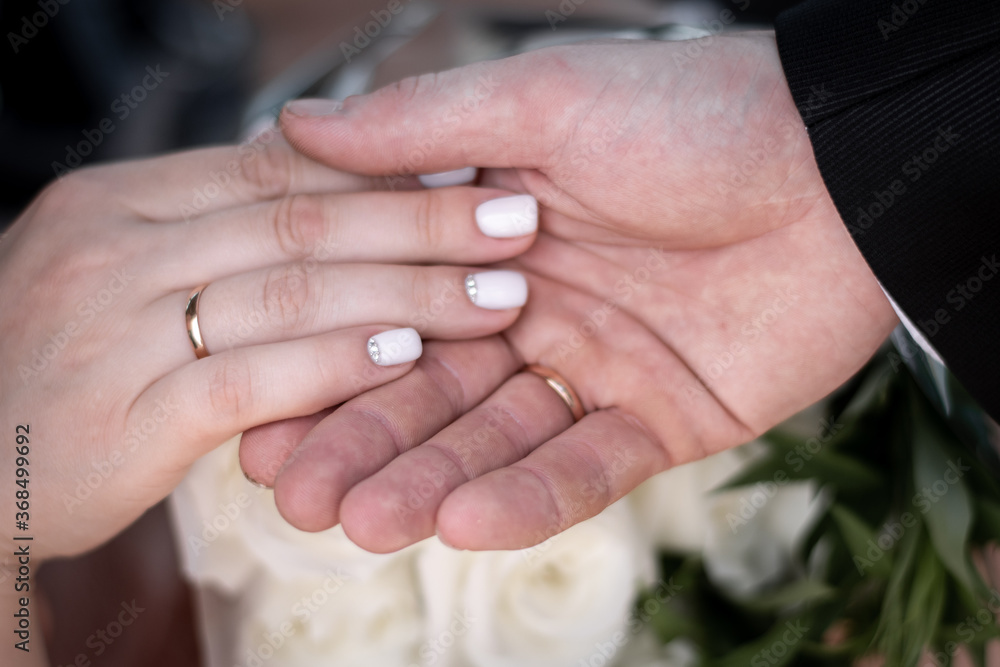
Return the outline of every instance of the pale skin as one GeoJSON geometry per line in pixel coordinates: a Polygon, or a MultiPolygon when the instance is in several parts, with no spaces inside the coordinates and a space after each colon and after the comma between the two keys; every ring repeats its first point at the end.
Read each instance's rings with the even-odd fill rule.
{"type": "Polygon", "coordinates": [[[434,172],[474,165],[489,168],[483,182],[534,194],[543,205],[542,232],[532,250],[507,265],[527,272],[533,294],[519,321],[501,336],[479,341],[487,352],[470,354],[466,344],[444,343],[427,352],[413,373],[355,399],[338,410],[255,430],[245,436],[241,456],[245,471],[274,486],[279,509],[293,525],[314,531],[342,523],[350,539],[372,552],[392,551],[434,534],[460,549],[525,548],[596,514],[654,473],[739,445],[829,393],[862,366],[899,321],[833,207],[815,164],[804,126],[790,96],[771,33],[715,38],[691,58],[682,43],[609,43],[561,47],[402,82],[367,96],[347,99],[343,109],[326,116],[285,109],[282,130],[294,146],[320,162],[370,175],[404,173],[421,152],[420,171],[434,172]],[[589,414],[575,425],[553,391],[535,377],[516,373],[524,363],[540,363],[558,370],[580,394],[589,414]],[[491,93],[456,125],[443,121],[484,78],[496,82],[491,93]],[[428,140],[439,126],[445,139],[428,140]]]}
{"type": "MultiPolygon", "coordinates": [[[[407,326],[413,314],[426,311],[441,292],[459,292],[434,318],[415,325],[422,336],[444,339],[478,338],[502,330],[515,321],[520,309],[484,310],[464,297],[465,264],[483,264],[515,256],[529,247],[535,235],[498,239],[486,237],[475,224],[475,209],[481,203],[511,193],[496,189],[458,188],[425,192],[409,181],[405,192],[378,192],[380,181],[336,171],[300,155],[273,132],[271,140],[80,170],[47,187],[0,240],[0,281],[5,293],[0,325],[4,374],[0,375],[0,428],[6,448],[0,467],[0,491],[10,510],[3,540],[3,574],[18,572],[17,547],[30,544],[31,575],[49,558],[78,555],[110,539],[169,493],[199,456],[253,425],[305,415],[405,375],[414,365],[377,366],[365,347],[370,335],[407,326]],[[200,307],[201,330],[211,355],[197,361],[185,327],[184,310],[192,288],[206,283],[200,307]],[[15,516],[14,498],[27,503],[23,516],[15,516]],[[33,537],[32,542],[14,542],[13,534],[33,537]],[[15,529],[15,518],[28,524],[23,533],[15,529]]],[[[13,577],[3,585],[4,609],[17,610],[20,596],[29,596],[36,619],[30,656],[3,643],[4,664],[27,664],[24,659],[43,659],[37,581],[26,591],[13,591],[13,577]]]]}

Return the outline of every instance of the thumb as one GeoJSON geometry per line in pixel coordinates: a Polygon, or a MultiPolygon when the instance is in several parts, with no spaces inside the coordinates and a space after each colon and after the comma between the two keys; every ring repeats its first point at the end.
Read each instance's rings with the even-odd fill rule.
{"type": "Polygon", "coordinates": [[[285,137],[298,150],[316,160],[339,169],[371,175],[405,175],[434,173],[467,167],[542,168],[553,153],[553,139],[564,135],[551,119],[551,92],[543,94],[547,73],[533,53],[502,60],[475,64],[446,72],[409,78],[367,95],[350,97],[341,103],[331,100],[298,100],[287,104],[279,120],[285,137]]]}

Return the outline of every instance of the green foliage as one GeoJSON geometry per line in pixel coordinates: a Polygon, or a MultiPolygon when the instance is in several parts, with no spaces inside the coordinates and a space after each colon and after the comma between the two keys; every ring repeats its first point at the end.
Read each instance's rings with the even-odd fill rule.
{"type": "MultiPolygon", "coordinates": [[[[700,559],[663,555],[662,570],[684,588],[649,622],[664,643],[684,636],[698,645],[703,664],[713,667],[767,667],[810,665],[849,666],[859,657],[878,653],[889,667],[916,667],[923,650],[931,650],[936,665],[949,665],[959,643],[968,646],[978,664],[982,664],[985,642],[1000,635],[995,623],[981,623],[991,594],[970,560],[972,546],[1000,538],[1000,483],[955,436],[904,368],[890,365],[882,354],[831,398],[824,423],[833,426],[823,438],[805,439],[779,427],[762,438],[768,451],[721,488],[747,487],[781,478],[814,481],[834,498],[806,540],[790,577],[751,599],[734,599],[711,582],[700,559]]],[[[754,530],[752,521],[741,529],[754,530]]]]}

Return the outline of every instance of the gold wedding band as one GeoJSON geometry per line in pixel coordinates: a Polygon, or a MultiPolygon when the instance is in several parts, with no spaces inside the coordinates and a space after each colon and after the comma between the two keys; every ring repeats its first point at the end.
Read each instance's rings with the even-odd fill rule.
{"type": "Polygon", "coordinates": [[[537,364],[527,366],[524,370],[540,377],[554,390],[569,409],[575,422],[583,418],[585,412],[579,397],[566,380],[557,372],[549,368],[537,364]]]}
{"type": "Polygon", "coordinates": [[[199,324],[199,305],[201,294],[208,285],[203,285],[194,289],[189,296],[185,313],[186,325],[189,339],[193,346],[195,354],[197,359],[201,359],[210,355],[202,337],[199,324]]]}

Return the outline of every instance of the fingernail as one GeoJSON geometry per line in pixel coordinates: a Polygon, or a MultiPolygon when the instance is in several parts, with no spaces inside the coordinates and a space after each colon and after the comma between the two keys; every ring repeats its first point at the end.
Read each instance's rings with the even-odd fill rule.
{"type": "Polygon", "coordinates": [[[478,174],[478,170],[475,166],[456,170],[423,175],[418,176],[418,179],[425,188],[437,188],[457,186],[470,183],[474,181],[478,174]]]}
{"type": "Polygon", "coordinates": [[[478,207],[476,213],[476,220],[480,229],[485,235],[495,238],[513,238],[533,233],[537,230],[538,222],[538,206],[537,201],[532,195],[515,195],[485,202],[478,207]]]}
{"type": "Polygon", "coordinates": [[[525,305],[528,295],[528,288],[526,279],[522,274],[512,271],[490,271],[468,275],[465,281],[466,292],[470,300],[478,307],[491,310],[502,310],[521,307],[525,305]]]}
{"type": "Polygon", "coordinates": [[[247,481],[252,485],[260,489],[269,489],[270,487],[254,479],[247,473],[243,471],[244,476],[247,481]]]}
{"type": "Polygon", "coordinates": [[[380,366],[392,366],[412,361],[418,359],[422,353],[422,341],[417,331],[412,328],[402,328],[384,332],[371,337],[367,344],[368,352],[373,362],[380,366]]]}
{"type": "Polygon", "coordinates": [[[285,106],[285,111],[290,114],[303,117],[319,117],[336,114],[342,110],[343,104],[340,100],[328,99],[314,98],[312,99],[299,99],[288,102],[285,106]]]}

